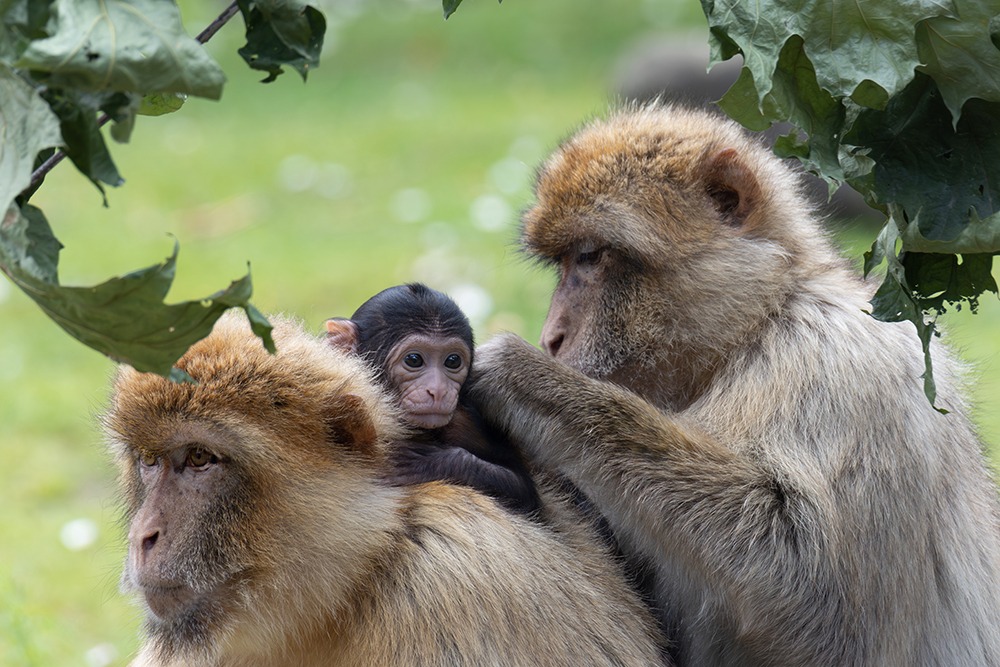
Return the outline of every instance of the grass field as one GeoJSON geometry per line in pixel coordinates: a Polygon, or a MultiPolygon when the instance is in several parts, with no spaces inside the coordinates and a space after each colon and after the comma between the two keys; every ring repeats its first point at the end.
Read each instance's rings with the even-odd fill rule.
{"type": "MultiPolygon", "coordinates": [[[[440,19],[439,2],[328,2],[331,32],[322,65],[304,84],[291,72],[267,87],[234,56],[241,43],[237,20],[209,46],[231,77],[221,103],[192,100],[177,114],[140,121],[131,144],[112,148],[127,185],[109,193],[109,209],[68,163],[56,169],[35,198],[65,245],[60,272],[66,284],[90,284],[164,259],[176,237],[181,245],[177,282],[169,301],[207,296],[252,267],[256,305],[263,310],[292,312],[317,329],[327,316],[348,315],[365,297],[390,284],[421,279],[460,298],[476,324],[478,339],[505,328],[537,341],[553,278],[519,259],[513,246],[517,213],[530,199],[529,182],[534,165],[577,123],[606,109],[616,61],[636,40],[666,31],[705,30],[698,3],[631,0],[602,3],[467,0],[447,24],[440,19]]],[[[116,523],[112,476],[94,419],[104,404],[112,363],[70,339],[7,282],[0,283],[0,461],[0,640],[0,665],[125,665],[137,642],[137,610],[116,591],[123,535],[116,523]]],[[[979,421],[994,458],[1000,458],[1000,343],[1000,306],[990,298],[979,316],[948,319],[955,342],[974,366],[979,421]]],[[[210,21],[221,4],[185,2],[185,21],[192,34],[210,21]]],[[[854,258],[875,233],[872,228],[847,225],[840,233],[854,258]]]]}

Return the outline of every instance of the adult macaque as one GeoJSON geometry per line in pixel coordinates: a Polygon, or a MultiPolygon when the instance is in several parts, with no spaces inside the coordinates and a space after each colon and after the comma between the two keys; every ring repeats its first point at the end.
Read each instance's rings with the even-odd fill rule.
{"type": "Polygon", "coordinates": [[[541,338],[549,357],[514,336],[499,337],[479,349],[470,395],[487,418],[503,428],[533,464],[566,474],[603,512],[626,553],[656,567],[654,598],[680,665],[1000,665],[1000,511],[994,486],[959,392],[955,365],[935,342],[938,405],[950,414],[937,413],[922,393],[922,350],[911,325],[880,323],[864,313],[870,290],[848,270],[797,193],[796,178],[733,124],[703,112],[648,107],[623,110],[583,127],[546,161],[537,178],[535,203],[523,216],[523,243],[529,254],[556,267],[560,275],[541,338]]]}
{"type": "Polygon", "coordinates": [[[390,456],[394,464],[390,479],[402,485],[438,480],[468,485],[502,502],[510,509],[530,514],[539,508],[539,496],[519,454],[482,421],[477,412],[465,402],[463,387],[473,360],[473,334],[470,322],[455,302],[445,294],[416,283],[392,287],[380,292],[361,305],[350,319],[336,318],[326,321],[328,343],[363,356],[375,367],[377,379],[397,398],[405,420],[414,430],[393,446],[390,456]]]}
{"type": "Polygon", "coordinates": [[[287,321],[272,319],[278,355],[268,355],[242,318],[225,317],[177,363],[198,382],[182,385],[123,367],[104,423],[118,464],[128,529],[128,554],[122,587],[139,594],[146,609],[146,638],[134,666],[206,667],[321,666],[355,667],[554,666],[604,665],[646,667],[659,660],[652,621],[570,503],[546,492],[546,525],[506,511],[489,498],[462,487],[438,482],[402,488],[383,482],[389,443],[400,437],[399,415],[360,359],[336,351],[287,321]]]}

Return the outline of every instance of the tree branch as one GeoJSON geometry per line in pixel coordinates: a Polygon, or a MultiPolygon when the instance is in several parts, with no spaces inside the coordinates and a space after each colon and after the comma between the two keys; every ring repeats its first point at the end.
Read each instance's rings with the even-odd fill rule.
{"type": "MultiPolygon", "coordinates": [[[[68,155],[60,149],[39,166],[33,173],[28,187],[20,193],[19,198],[22,202],[27,202],[40,186],[47,174],[68,155]]],[[[237,1],[233,0],[231,4],[194,39],[204,45],[239,11],[237,1]]],[[[102,127],[112,118],[104,113],[98,120],[98,127],[102,127]]]]}
{"type": "Polygon", "coordinates": [[[218,31],[226,23],[238,12],[238,5],[236,0],[234,0],[223,12],[196,37],[197,41],[203,44],[210,40],[218,31]]]}

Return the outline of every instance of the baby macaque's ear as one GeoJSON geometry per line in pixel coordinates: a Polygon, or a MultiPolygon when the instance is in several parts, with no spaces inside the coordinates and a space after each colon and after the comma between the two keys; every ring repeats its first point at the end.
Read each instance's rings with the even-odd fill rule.
{"type": "Polygon", "coordinates": [[[357,353],[358,335],[358,329],[356,324],[352,320],[345,318],[332,318],[325,321],[325,325],[327,333],[326,337],[326,341],[331,347],[352,353],[357,353]]]}

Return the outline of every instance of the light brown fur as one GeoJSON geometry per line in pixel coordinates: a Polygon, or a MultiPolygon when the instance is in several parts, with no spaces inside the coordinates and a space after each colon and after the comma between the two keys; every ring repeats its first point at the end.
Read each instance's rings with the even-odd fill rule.
{"type": "Polygon", "coordinates": [[[177,384],[123,367],[104,423],[118,464],[130,534],[130,555],[122,585],[132,591],[144,576],[168,577],[209,601],[170,622],[149,613],[145,640],[134,666],[248,667],[281,665],[361,667],[651,665],[660,663],[651,618],[628,587],[595,535],[556,489],[546,489],[546,524],[508,513],[491,500],[468,489],[437,482],[398,488],[382,482],[389,442],[399,438],[398,416],[361,362],[308,335],[292,322],[273,318],[278,355],[267,355],[241,318],[226,316],[178,362],[199,384],[177,384]],[[215,487],[200,482],[195,494],[156,490],[142,481],[170,470],[148,462],[192,446],[218,456],[222,462],[190,474],[192,479],[213,475],[215,487]],[[160,497],[171,499],[164,506],[150,507],[160,497]]]}
{"type": "Polygon", "coordinates": [[[938,404],[951,414],[936,413],[922,393],[923,356],[912,325],[880,323],[863,312],[871,290],[844,266],[797,191],[796,179],[775,157],[746,137],[734,124],[702,112],[649,107],[623,110],[583,127],[548,159],[537,178],[536,203],[524,214],[523,242],[528,252],[561,272],[541,341],[555,360],[508,334],[479,347],[471,395],[486,416],[506,431],[534,465],[566,474],[602,510],[628,556],[656,564],[655,600],[680,665],[1000,665],[1000,515],[997,493],[963,403],[955,364],[935,341],[938,404]]]}

